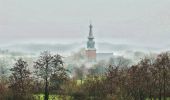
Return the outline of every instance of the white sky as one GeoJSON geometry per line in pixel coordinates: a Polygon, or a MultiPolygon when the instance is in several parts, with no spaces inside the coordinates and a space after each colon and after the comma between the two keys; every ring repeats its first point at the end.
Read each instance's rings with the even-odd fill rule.
{"type": "Polygon", "coordinates": [[[63,41],[84,41],[88,34],[88,30],[89,20],[92,20],[94,27],[94,34],[98,41],[120,42],[129,43],[133,43],[145,45],[157,45],[161,46],[170,44],[170,0],[0,0],[0,43],[13,43],[17,41],[24,41],[26,38],[26,41],[47,41],[52,40],[57,42],[58,40],[63,41]]]}

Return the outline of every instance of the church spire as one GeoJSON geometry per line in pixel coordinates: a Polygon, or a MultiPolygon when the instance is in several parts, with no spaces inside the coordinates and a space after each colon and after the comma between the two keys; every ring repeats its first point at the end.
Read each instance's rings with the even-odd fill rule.
{"type": "Polygon", "coordinates": [[[87,37],[93,39],[94,37],[93,38],[93,33],[92,29],[93,27],[91,23],[90,22],[89,29],[89,37],[87,37]]]}
{"type": "Polygon", "coordinates": [[[88,61],[91,62],[96,61],[96,51],[94,38],[92,29],[93,27],[91,23],[90,22],[89,29],[89,34],[87,44],[87,48],[86,53],[88,61]]]}
{"type": "Polygon", "coordinates": [[[89,26],[89,34],[88,38],[87,47],[89,49],[95,49],[95,41],[93,40],[94,38],[92,30],[93,27],[91,23],[89,26]]]}

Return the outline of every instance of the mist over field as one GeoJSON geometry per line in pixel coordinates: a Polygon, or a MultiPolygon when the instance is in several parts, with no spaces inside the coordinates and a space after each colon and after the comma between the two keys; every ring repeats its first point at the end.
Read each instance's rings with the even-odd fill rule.
{"type": "MultiPolygon", "coordinates": [[[[51,51],[49,52],[60,54],[65,57],[69,59],[70,59],[69,56],[73,56],[74,53],[78,53],[82,48],[86,49],[86,42],[84,41],[80,41],[82,42],[76,42],[64,43],[58,42],[60,43],[52,42],[34,42],[28,43],[30,42],[13,43],[5,45],[0,46],[1,54],[4,54],[0,56],[3,57],[11,56],[18,57],[32,57],[30,56],[37,57],[41,52],[46,51],[51,51]]],[[[161,47],[150,46],[142,45],[131,44],[123,43],[125,44],[118,43],[100,42],[96,42],[97,53],[113,53],[114,57],[122,56],[123,57],[128,58],[126,59],[136,60],[135,62],[145,57],[153,54],[156,55],[164,51],[168,51],[169,46],[161,47]]]]}
{"type": "MultiPolygon", "coordinates": [[[[3,50],[15,51],[29,53],[35,53],[47,50],[54,52],[65,53],[72,53],[70,52],[76,51],[82,48],[86,48],[86,42],[82,42],[64,43],[47,43],[49,42],[43,43],[38,43],[40,42],[34,43],[24,43],[20,42],[22,43],[13,43],[5,45],[1,45],[0,48],[3,50]]],[[[123,44],[117,43],[101,42],[97,42],[96,44],[97,52],[120,52],[133,51],[150,52],[160,52],[164,50],[168,50],[169,49],[169,45],[160,47],[150,46],[139,45],[131,44],[123,44]]]]}

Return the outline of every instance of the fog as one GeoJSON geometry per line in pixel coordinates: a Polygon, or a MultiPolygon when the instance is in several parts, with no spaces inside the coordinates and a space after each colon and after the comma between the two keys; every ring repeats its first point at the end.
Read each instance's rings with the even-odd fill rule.
{"type": "Polygon", "coordinates": [[[85,42],[88,34],[89,29],[88,27],[90,19],[94,27],[94,35],[97,42],[107,42],[115,44],[126,44],[149,47],[160,48],[168,49],[169,45],[170,31],[170,11],[169,13],[170,5],[170,1],[166,0],[103,0],[48,0],[0,0],[0,45],[8,45],[16,43],[64,43],[85,42]]]}

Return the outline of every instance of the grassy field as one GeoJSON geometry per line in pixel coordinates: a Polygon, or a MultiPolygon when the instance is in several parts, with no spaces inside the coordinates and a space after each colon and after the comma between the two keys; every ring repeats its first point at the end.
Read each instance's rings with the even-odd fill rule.
{"type": "MultiPolygon", "coordinates": [[[[67,100],[71,100],[71,97],[70,96],[66,96],[65,99],[63,96],[57,95],[49,95],[49,100],[64,100],[62,99],[67,100]]],[[[44,95],[42,94],[37,94],[35,95],[34,95],[36,99],[37,100],[44,100],[44,95]]]]}
{"type": "MultiPolygon", "coordinates": [[[[65,99],[63,96],[57,95],[50,95],[49,98],[49,100],[72,100],[70,96],[66,96],[65,99]]],[[[44,100],[44,95],[42,94],[37,94],[35,95],[34,95],[36,99],[37,100],[44,100]]],[[[169,100],[170,100],[170,96],[169,98],[166,99],[169,100]]],[[[151,100],[149,98],[145,100],[151,100]]],[[[160,100],[158,98],[155,100],[160,100]]]]}

